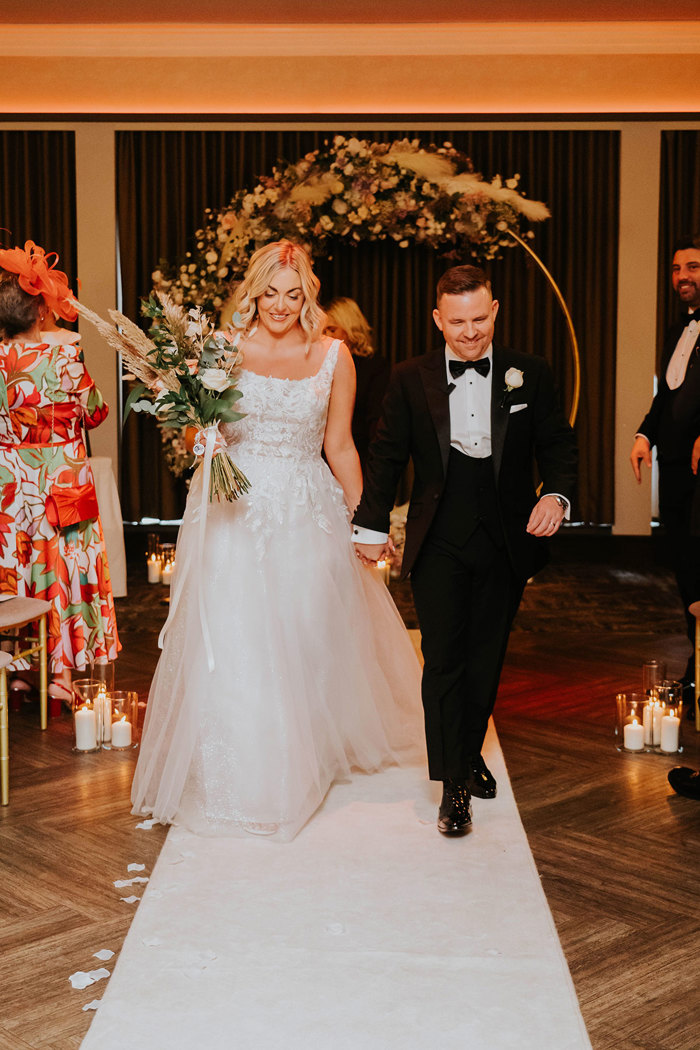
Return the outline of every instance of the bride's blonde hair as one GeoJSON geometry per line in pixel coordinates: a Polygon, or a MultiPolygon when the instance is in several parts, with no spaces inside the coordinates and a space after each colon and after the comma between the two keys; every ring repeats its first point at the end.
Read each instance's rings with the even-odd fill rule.
{"type": "Polygon", "coordinates": [[[287,240],[281,240],[266,245],[256,250],[252,256],[243,280],[234,293],[232,308],[240,314],[243,331],[247,334],[253,326],[257,316],[257,300],[268,288],[276,272],[285,267],[290,267],[298,273],[304,301],[299,319],[300,326],[306,335],[309,347],[321,334],[324,315],[318,303],[320,282],[313,271],[310,257],[302,246],[287,240]]]}

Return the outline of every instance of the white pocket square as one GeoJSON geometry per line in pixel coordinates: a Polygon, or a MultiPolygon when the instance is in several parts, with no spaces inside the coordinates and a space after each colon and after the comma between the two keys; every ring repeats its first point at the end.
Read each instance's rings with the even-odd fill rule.
{"type": "Polygon", "coordinates": [[[527,403],[519,403],[521,404],[510,405],[510,413],[512,414],[516,412],[520,411],[528,407],[527,403]]]}

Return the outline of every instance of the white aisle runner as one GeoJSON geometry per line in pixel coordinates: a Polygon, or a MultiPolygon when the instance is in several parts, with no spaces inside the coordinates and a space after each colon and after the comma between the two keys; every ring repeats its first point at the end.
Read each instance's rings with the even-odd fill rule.
{"type": "Polygon", "coordinates": [[[579,1050],[590,1047],[568,970],[512,794],[495,730],[490,728],[485,756],[499,783],[497,800],[475,800],[475,828],[466,838],[446,839],[435,830],[438,786],[426,781],[424,768],[393,770],[334,786],[322,808],[291,844],[278,844],[259,838],[200,838],[176,828],[170,832],[82,1050],[409,1050],[579,1050]]]}

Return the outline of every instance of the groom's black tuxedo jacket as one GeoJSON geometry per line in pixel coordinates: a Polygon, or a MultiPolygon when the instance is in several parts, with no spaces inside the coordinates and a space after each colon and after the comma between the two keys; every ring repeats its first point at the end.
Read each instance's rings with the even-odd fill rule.
{"type": "MultiPolygon", "coordinates": [[[[571,500],[575,483],[577,454],[573,432],[559,407],[551,371],[544,360],[494,344],[491,410],[492,461],[500,516],[508,555],[517,575],[526,579],[542,568],[548,559],[546,541],[526,534],[526,524],[537,497],[535,490],[535,462],[542,480],[544,493],[558,493],[571,500]],[[506,394],[505,374],[511,366],[523,372],[523,386],[506,394]]],[[[450,402],[444,348],[402,363],[394,369],[366,469],[363,495],[354,517],[354,524],[387,533],[398,481],[410,457],[414,465],[414,480],[408,512],[402,574],[410,573],[433,520],[444,489],[450,443],[450,402]]]]}
{"type": "Polygon", "coordinates": [[[656,446],[660,473],[660,509],[662,520],[668,525],[669,508],[686,507],[690,517],[690,531],[692,536],[700,536],[700,470],[694,481],[690,473],[691,456],[695,440],[700,434],[700,334],[689,359],[684,380],[677,389],[671,391],[666,380],[666,370],[684,328],[682,322],[669,327],[664,342],[658,379],[658,388],[649,411],[639,428],[639,432],[646,436],[652,446],[656,446]]]}
{"type": "Polygon", "coordinates": [[[680,463],[689,464],[694,442],[700,433],[700,335],[689,359],[684,380],[676,390],[670,390],[666,380],[666,373],[668,365],[684,328],[682,322],[669,327],[664,342],[658,380],[658,389],[648,413],[638,431],[647,437],[652,446],[656,445],[659,463],[680,463]]]}

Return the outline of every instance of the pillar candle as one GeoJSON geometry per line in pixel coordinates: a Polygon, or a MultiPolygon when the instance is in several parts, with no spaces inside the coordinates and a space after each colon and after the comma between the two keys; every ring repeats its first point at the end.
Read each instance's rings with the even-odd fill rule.
{"type": "Polygon", "coordinates": [[[644,705],[643,713],[644,745],[653,745],[653,703],[650,702],[644,705]]]}
{"type": "Polygon", "coordinates": [[[147,562],[148,580],[148,584],[156,584],[160,582],[161,572],[161,563],[155,554],[150,556],[147,562]]]}
{"type": "Polygon", "coordinates": [[[174,563],[168,562],[162,567],[160,579],[163,584],[170,586],[174,568],[174,563]]]}
{"type": "Polygon", "coordinates": [[[86,707],[82,707],[77,709],[74,716],[76,749],[85,751],[94,750],[97,745],[96,716],[94,709],[86,707]]]}
{"type": "Polygon", "coordinates": [[[111,732],[113,748],[125,748],[131,746],[132,728],[130,722],[125,717],[113,723],[111,732]]]}
{"type": "Polygon", "coordinates": [[[661,727],[662,719],[665,714],[665,709],[663,705],[657,701],[653,706],[652,717],[652,729],[653,733],[652,742],[653,746],[659,746],[661,738],[661,727]]]}
{"type": "Polygon", "coordinates": [[[665,752],[669,753],[678,752],[680,731],[680,720],[675,714],[673,709],[670,709],[668,715],[664,715],[661,720],[660,741],[660,749],[665,752]]]}
{"type": "Polygon", "coordinates": [[[635,718],[633,722],[624,726],[624,746],[626,750],[633,751],[643,750],[644,744],[644,729],[635,718]]]}
{"type": "Polygon", "coordinates": [[[101,704],[102,724],[102,740],[106,743],[110,742],[111,738],[112,717],[111,702],[111,698],[101,688],[97,696],[101,704]]]}

